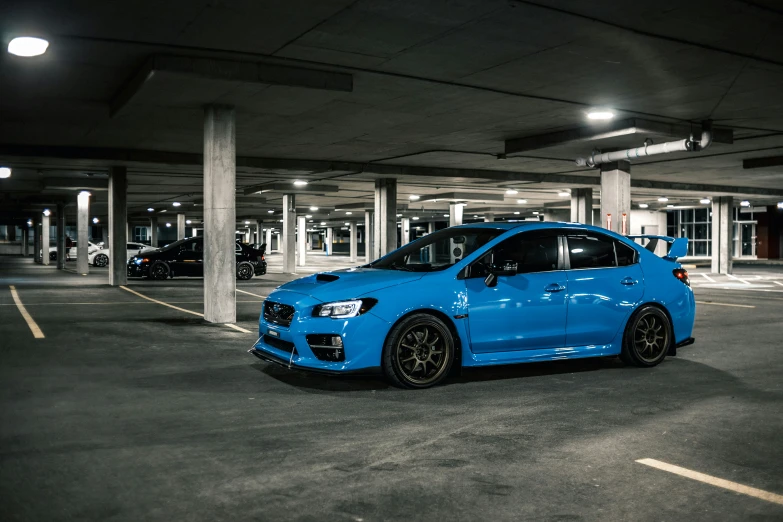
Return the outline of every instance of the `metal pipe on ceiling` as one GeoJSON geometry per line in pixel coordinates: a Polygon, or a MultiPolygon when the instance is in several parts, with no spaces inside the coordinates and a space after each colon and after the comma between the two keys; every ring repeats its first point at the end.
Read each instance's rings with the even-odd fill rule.
{"type": "Polygon", "coordinates": [[[624,160],[628,160],[655,155],[672,153],[673,152],[698,152],[706,149],[711,145],[713,140],[712,125],[711,119],[702,123],[702,132],[699,140],[694,140],[692,134],[689,138],[657,144],[646,144],[641,147],[605,153],[594,153],[587,157],[580,157],[575,160],[576,165],[582,167],[596,167],[601,164],[624,160]]]}

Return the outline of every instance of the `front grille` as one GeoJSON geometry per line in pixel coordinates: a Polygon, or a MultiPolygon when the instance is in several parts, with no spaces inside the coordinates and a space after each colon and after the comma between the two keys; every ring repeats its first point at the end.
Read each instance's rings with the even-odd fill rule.
{"type": "Polygon", "coordinates": [[[295,310],[292,306],[265,300],[263,308],[263,313],[264,319],[268,322],[287,327],[291,324],[295,310]]]}
{"type": "Polygon", "coordinates": [[[295,347],[294,343],[276,338],[268,335],[263,335],[263,342],[268,345],[279,350],[290,354],[299,355],[295,347]]]}
{"type": "Polygon", "coordinates": [[[324,361],[335,362],[341,362],[345,360],[345,355],[344,348],[341,341],[338,345],[333,342],[335,338],[339,339],[340,335],[330,334],[309,334],[305,337],[311,350],[317,359],[324,361]]]}

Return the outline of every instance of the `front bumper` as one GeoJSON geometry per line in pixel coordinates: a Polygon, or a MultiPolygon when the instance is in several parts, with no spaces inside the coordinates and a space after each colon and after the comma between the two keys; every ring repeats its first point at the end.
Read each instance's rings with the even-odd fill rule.
{"type": "Polygon", "coordinates": [[[127,265],[127,277],[137,277],[139,278],[148,276],[149,266],[147,263],[139,265],[133,262],[129,262],[127,265]]]}
{"type": "Polygon", "coordinates": [[[369,312],[356,317],[345,319],[335,319],[320,317],[312,317],[313,307],[323,303],[306,295],[291,292],[279,291],[270,295],[269,300],[294,306],[295,312],[291,323],[288,327],[265,321],[262,313],[259,322],[259,340],[249,352],[263,360],[291,368],[329,374],[360,374],[377,372],[381,365],[381,357],[383,346],[391,324],[369,312]],[[311,348],[307,340],[307,335],[341,336],[345,358],[341,361],[331,361],[319,359],[311,348]],[[295,350],[292,358],[291,352],[268,344],[264,340],[265,335],[273,337],[278,341],[292,344],[295,350]]]}

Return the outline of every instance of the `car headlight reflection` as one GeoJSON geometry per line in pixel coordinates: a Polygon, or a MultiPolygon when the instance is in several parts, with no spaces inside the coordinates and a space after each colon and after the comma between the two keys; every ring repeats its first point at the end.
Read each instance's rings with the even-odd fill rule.
{"type": "Polygon", "coordinates": [[[349,318],[357,316],[367,312],[377,303],[377,299],[366,298],[362,299],[333,302],[316,306],[313,312],[313,317],[330,317],[334,319],[338,319],[349,318]]]}

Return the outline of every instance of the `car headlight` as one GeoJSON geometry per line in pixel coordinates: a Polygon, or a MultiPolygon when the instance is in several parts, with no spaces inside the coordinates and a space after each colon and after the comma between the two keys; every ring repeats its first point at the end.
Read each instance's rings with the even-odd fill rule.
{"type": "Polygon", "coordinates": [[[334,319],[338,319],[349,318],[357,316],[367,312],[377,303],[377,299],[368,298],[362,299],[333,302],[316,306],[313,311],[313,317],[330,317],[334,319]]]}
{"type": "Polygon", "coordinates": [[[133,262],[138,265],[141,265],[143,261],[143,259],[141,258],[134,257],[133,262]]]}

